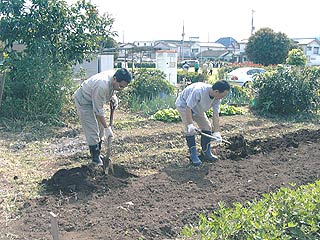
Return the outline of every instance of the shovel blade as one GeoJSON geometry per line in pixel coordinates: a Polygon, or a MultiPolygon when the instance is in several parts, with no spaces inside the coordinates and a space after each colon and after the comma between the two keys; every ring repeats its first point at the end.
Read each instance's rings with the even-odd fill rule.
{"type": "Polygon", "coordinates": [[[103,159],[103,169],[106,174],[110,174],[110,170],[112,174],[113,171],[113,168],[111,158],[110,160],[111,150],[112,137],[109,137],[106,142],[106,147],[107,151],[106,155],[103,159]]]}

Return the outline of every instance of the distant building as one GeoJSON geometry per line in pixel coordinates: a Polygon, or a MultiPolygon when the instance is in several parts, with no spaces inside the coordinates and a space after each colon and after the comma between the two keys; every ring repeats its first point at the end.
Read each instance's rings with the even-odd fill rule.
{"type": "Polygon", "coordinates": [[[234,38],[230,37],[223,37],[225,38],[220,38],[215,42],[218,43],[219,43],[225,46],[228,51],[232,52],[236,53],[235,52],[239,51],[240,47],[239,44],[234,38]]]}
{"type": "Polygon", "coordinates": [[[308,60],[307,66],[314,66],[316,65],[319,66],[320,64],[320,40],[316,38],[293,38],[292,40],[296,42],[303,50],[304,54],[307,56],[308,60]]]}

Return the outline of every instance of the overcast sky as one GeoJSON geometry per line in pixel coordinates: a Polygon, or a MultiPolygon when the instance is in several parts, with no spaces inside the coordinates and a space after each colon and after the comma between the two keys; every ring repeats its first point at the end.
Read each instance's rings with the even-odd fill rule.
{"type": "MultiPolygon", "coordinates": [[[[215,41],[221,37],[232,37],[239,41],[249,37],[251,32],[252,10],[254,10],[253,17],[253,24],[256,30],[267,26],[277,32],[285,33],[289,38],[320,37],[319,14],[319,0],[305,0],[298,3],[291,0],[213,0],[186,0],[182,1],[172,0],[161,0],[157,1],[151,0],[91,0],[92,4],[97,5],[100,13],[109,13],[115,20],[114,26],[113,30],[117,31],[119,36],[116,41],[123,42],[128,42],[148,40],[181,40],[182,36],[183,22],[184,24],[185,40],[189,40],[189,37],[199,37],[201,42],[215,41]]],[[[69,4],[76,0],[68,0],[69,4]]]]}

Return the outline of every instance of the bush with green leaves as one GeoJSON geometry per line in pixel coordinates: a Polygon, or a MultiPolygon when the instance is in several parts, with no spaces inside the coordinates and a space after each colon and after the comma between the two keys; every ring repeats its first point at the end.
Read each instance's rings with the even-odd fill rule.
{"type": "Polygon", "coordinates": [[[222,103],[230,105],[234,105],[238,106],[245,105],[249,105],[252,101],[254,97],[254,94],[251,88],[244,87],[238,86],[234,85],[236,86],[231,86],[231,90],[229,95],[222,100],[222,103]]]}
{"type": "Polygon", "coordinates": [[[153,114],[159,110],[160,109],[175,108],[175,104],[176,96],[174,95],[165,95],[167,96],[163,96],[153,97],[152,99],[145,101],[141,101],[141,99],[139,99],[131,98],[130,107],[131,111],[143,113],[144,115],[149,116],[153,114]]]}
{"type": "Polygon", "coordinates": [[[287,116],[288,115],[297,115],[305,113],[317,111],[319,108],[320,98],[319,94],[320,82],[320,68],[312,67],[314,68],[304,68],[292,66],[290,67],[286,67],[279,65],[276,69],[269,71],[262,75],[257,76],[257,77],[253,83],[253,87],[257,93],[252,108],[261,112],[287,116]]]}
{"type": "Polygon", "coordinates": [[[155,69],[137,69],[134,73],[134,78],[132,82],[128,86],[128,88],[121,92],[119,94],[124,102],[130,107],[132,102],[135,101],[135,102],[140,101],[141,103],[145,101],[149,101],[153,98],[156,98],[160,96],[163,97],[167,95],[170,95],[174,93],[174,87],[165,77],[165,73],[159,70],[155,69]]]}
{"type": "Polygon", "coordinates": [[[185,81],[193,83],[198,82],[207,82],[208,80],[208,76],[203,74],[192,72],[178,71],[177,76],[177,81],[178,83],[187,82],[185,81]]]}
{"type": "Polygon", "coordinates": [[[64,0],[22,0],[20,1],[0,1],[0,42],[5,43],[4,50],[10,54],[7,63],[9,71],[6,77],[0,113],[1,117],[25,119],[39,119],[52,122],[52,118],[58,119],[64,112],[65,108],[70,106],[72,87],[71,66],[90,58],[103,47],[117,43],[111,39],[117,34],[111,28],[114,21],[109,15],[100,15],[96,6],[87,1],[79,1],[69,6],[64,0]],[[14,51],[11,46],[19,42],[23,47],[22,53],[14,51]]]}
{"type": "Polygon", "coordinates": [[[301,49],[291,49],[293,50],[289,51],[287,59],[286,58],[286,63],[290,65],[299,66],[306,66],[307,60],[308,60],[306,55],[305,55],[301,49]]]}
{"type": "Polygon", "coordinates": [[[189,239],[231,240],[262,239],[313,239],[315,240],[320,238],[320,217],[319,213],[320,203],[320,180],[308,185],[299,187],[298,189],[280,188],[278,192],[263,195],[263,199],[258,201],[254,200],[243,205],[239,203],[234,203],[232,208],[227,207],[222,203],[219,204],[219,208],[207,217],[201,214],[198,226],[186,226],[181,233],[189,239]]]}
{"type": "Polygon", "coordinates": [[[15,66],[14,70],[8,71],[1,109],[1,116],[8,118],[29,120],[34,119],[45,121],[54,118],[58,118],[63,108],[70,102],[73,89],[73,85],[71,80],[71,71],[69,67],[57,64],[53,65],[49,57],[45,53],[41,54],[39,50],[36,57],[32,54],[18,54],[10,58],[10,62],[11,66],[15,66]]]}

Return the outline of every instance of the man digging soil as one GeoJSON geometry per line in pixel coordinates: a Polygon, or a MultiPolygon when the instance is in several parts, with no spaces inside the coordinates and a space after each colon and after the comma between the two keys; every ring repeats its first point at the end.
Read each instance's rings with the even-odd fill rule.
{"type": "Polygon", "coordinates": [[[74,94],[74,98],[78,114],[84,133],[92,158],[92,163],[101,166],[103,165],[102,157],[100,156],[102,141],[103,138],[107,139],[113,136],[112,128],[107,123],[103,107],[105,103],[111,102],[112,108],[117,108],[118,104],[118,99],[114,92],[123,90],[131,81],[132,77],[128,70],[123,68],[114,72],[114,70],[106,71],[97,74],[84,81],[74,94]]]}
{"type": "Polygon", "coordinates": [[[204,160],[209,161],[213,161],[218,159],[218,157],[212,154],[210,144],[211,138],[207,135],[212,135],[218,142],[222,141],[221,135],[219,131],[219,115],[221,100],[229,94],[230,90],[230,86],[228,82],[224,80],[220,80],[212,85],[200,82],[191,84],[182,91],[177,98],[176,102],[176,106],[182,120],[186,137],[187,144],[189,148],[191,162],[194,166],[198,166],[202,163],[198,156],[196,147],[195,136],[198,130],[206,134],[201,134],[201,154],[204,160]],[[211,107],[213,111],[212,121],[213,123],[213,129],[205,112],[209,110],[211,107]],[[196,122],[200,129],[199,130],[194,126],[193,121],[196,122]]]}

